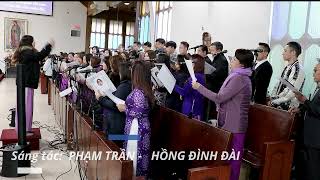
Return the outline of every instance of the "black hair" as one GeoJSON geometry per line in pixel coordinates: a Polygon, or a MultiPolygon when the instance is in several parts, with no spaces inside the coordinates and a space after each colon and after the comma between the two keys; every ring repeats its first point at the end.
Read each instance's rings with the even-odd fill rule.
{"type": "Polygon", "coordinates": [[[176,45],[177,46],[175,42],[173,41],[169,41],[164,45],[167,47],[174,47],[172,48],[176,49],[176,45]]]}
{"type": "Polygon", "coordinates": [[[162,38],[158,38],[158,40],[157,38],[155,42],[158,42],[162,44],[165,44],[165,40],[162,38]]]}
{"type": "Polygon", "coordinates": [[[206,52],[207,55],[208,53],[208,47],[204,45],[200,45],[199,47],[202,51],[206,52]]]}
{"type": "Polygon", "coordinates": [[[152,45],[151,43],[147,41],[147,42],[144,43],[144,46],[150,47],[151,49],[152,45]]]}
{"type": "Polygon", "coordinates": [[[141,44],[139,41],[138,41],[135,41],[134,44],[137,44],[140,48],[141,44]]]}
{"type": "Polygon", "coordinates": [[[298,57],[301,53],[301,45],[298,43],[294,41],[290,41],[292,42],[288,42],[287,44],[292,50],[296,52],[296,57],[298,57]]]}
{"type": "Polygon", "coordinates": [[[254,55],[253,55],[252,51],[251,51],[247,49],[237,49],[235,52],[235,57],[239,60],[240,64],[241,64],[246,68],[252,68],[253,66],[254,59],[254,55]]]}
{"type": "Polygon", "coordinates": [[[165,64],[168,68],[168,69],[172,68],[170,66],[170,56],[166,55],[168,54],[163,53],[159,53],[157,56],[156,61],[158,63],[165,63],[165,64]]]}
{"type": "Polygon", "coordinates": [[[181,72],[189,74],[186,64],[184,58],[185,60],[185,56],[180,54],[178,55],[177,56],[177,62],[180,66],[180,68],[179,72],[181,72]]]}
{"type": "Polygon", "coordinates": [[[90,49],[94,49],[95,48],[97,52],[95,53],[97,54],[101,53],[99,51],[99,47],[98,46],[94,46],[90,49]]]}
{"type": "Polygon", "coordinates": [[[189,48],[189,44],[185,41],[183,41],[181,42],[179,43],[183,45],[188,49],[189,48]]]}
{"type": "Polygon", "coordinates": [[[259,44],[258,45],[263,47],[263,50],[266,52],[270,53],[270,48],[268,44],[267,43],[259,42],[259,44]]]}
{"type": "Polygon", "coordinates": [[[222,51],[223,49],[223,44],[221,42],[217,41],[215,43],[214,41],[211,45],[211,46],[215,46],[217,50],[218,50],[222,51]]]}

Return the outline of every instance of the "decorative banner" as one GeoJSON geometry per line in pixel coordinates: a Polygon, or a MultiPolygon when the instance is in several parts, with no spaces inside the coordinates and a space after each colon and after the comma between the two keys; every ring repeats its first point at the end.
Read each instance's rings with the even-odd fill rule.
{"type": "Polygon", "coordinates": [[[78,37],[80,37],[80,32],[81,28],[79,24],[75,24],[71,25],[71,36],[78,37]]]}

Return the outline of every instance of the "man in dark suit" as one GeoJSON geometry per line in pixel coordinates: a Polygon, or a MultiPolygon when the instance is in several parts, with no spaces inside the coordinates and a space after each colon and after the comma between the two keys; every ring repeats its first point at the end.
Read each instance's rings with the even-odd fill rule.
{"type": "Polygon", "coordinates": [[[295,95],[301,104],[300,109],[292,108],[288,112],[295,113],[300,111],[305,113],[304,117],[303,126],[303,141],[304,147],[302,151],[300,151],[303,156],[299,158],[302,163],[300,171],[302,171],[300,175],[299,175],[301,179],[308,180],[313,180],[320,179],[320,89],[320,63],[318,63],[314,69],[314,79],[317,84],[315,91],[311,95],[309,100],[299,92],[295,92],[295,95]]]}
{"type": "Polygon", "coordinates": [[[256,61],[252,77],[252,98],[255,103],[266,105],[267,101],[266,97],[267,95],[267,91],[273,71],[271,64],[267,60],[269,52],[270,52],[270,48],[268,44],[259,42],[259,46],[258,49],[259,51],[255,53],[256,57],[256,61]]]}
{"type": "MultiPolygon", "coordinates": [[[[228,62],[226,58],[223,53],[221,53],[223,49],[223,45],[221,42],[217,41],[215,42],[214,42],[210,45],[209,50],[210,54],[207,55],[208,58],[205,58],[206,62],[215,68],[216,68],[216,70],[210,74],[206,74],[206,85],[208,89],[216,93],[218,93],[222,85],[226,78],[227,78],[229,69],[228,62]]],[[[207,107],[205,114],[205,121],[215,118],[217,118],[211,113],[216,111],[216,106],[214,102],[209,101],[207,107]]]]}

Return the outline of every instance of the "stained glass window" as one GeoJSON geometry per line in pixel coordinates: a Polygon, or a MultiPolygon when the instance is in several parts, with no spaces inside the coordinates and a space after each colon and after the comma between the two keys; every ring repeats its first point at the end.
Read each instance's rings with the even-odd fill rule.
{"type": "Polygon", "coordinates": [[[269,87],[269,91],[272,90],[285,65],[282,57],[283,47],[290,41],[296,41],[302,46],[302,54],[298,58],[304,70],[306,78],[303,88],[303,94],[307,96],[312,93],[316,85],[313,78],[313,70],[316,63],[317,63],[316,58],[320,58],[320,46],[319,48],[320,40],[320,2],[297,1],[295,2],[273,2],[273,7],[272,22],[270,44],[272,49],[269,58],[270,62],[273,67],[273,75],[269,87]]]}

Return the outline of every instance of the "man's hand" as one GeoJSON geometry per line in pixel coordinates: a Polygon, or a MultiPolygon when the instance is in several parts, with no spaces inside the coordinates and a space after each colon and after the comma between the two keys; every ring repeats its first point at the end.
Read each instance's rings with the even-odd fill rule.
{"type": "Polygon", "coordinates": [[[55,43],[55,42],[52,38],[47,42],[53,47],[54,47],[55,43]]]}
{"type": "Polygon", "coordinates": [[[197,81],[192,81],[192,88],[197,90],[200,86],[200,83],[196,82],[197,81]]]}
{"type": "Polygon", "coordinates": [[[299,92],[294,92],[295,96],[298,100],[300,103],[304,104],[304,103],[307,99],[304,95],[299,92]]]}
{"type": "Polygon", "coordinates": [[[300,112],[299,108],[297,108],[293,107],[289,109],[288,112],[292,115],[300,112]]]}

